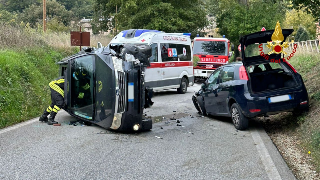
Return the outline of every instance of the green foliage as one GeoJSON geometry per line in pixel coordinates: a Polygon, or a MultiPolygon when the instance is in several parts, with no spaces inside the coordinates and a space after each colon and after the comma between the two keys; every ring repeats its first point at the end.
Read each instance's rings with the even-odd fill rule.
{"type": "Polygon", "coordinates": [[[61,22],[59,21],[57,17],[55,17],[51,19],[47,24],[47,28],[48,30],[52,30],[54,32],[70,32],[70,28],[66,26],[61,22]]]}
{"type": "Polygon", "coordinates": [[[265,27],[267,30],[274,29],[277,21],[282,22],[285,9],[283,2],[271,3],[267,1],[258,0],[254,1],[250,1],[245,5],[235,0],[222,0],[220,1],[213,1],[211,5],[215,11],[213,13],[216,17],[217,26],[220,34],[225,34],[228,39],[237,46],[239,44],[239,40],[241,36],[255,32],[260,31],[262,27],[265,27]]]}
{"type": "Polygon", "coordinates": [[[7,126],[29,119],[38,116],[49,103],[50,105],[50,94],[48,86],[49,81],[58,75],[58,67],[55,63],[64,56],[61,52],[48,48],[34,48],[18,52],[13,50],[0,50],[0,72],[2,75],[0,79],[0,129],[7,126]]]}
{"type": "Polygon", "coordinates": [[[314,134],[313,132],[312,139],[312,146],[316,149],[320,149],[320,132],[315,132],[314,134]]]}
{"type": "Polygon", "coordinates": [[[306,10],[307,8],[307,12],[313,15],[314,18],[320,18],[320,1],[316,0],[304,1],[306,0],[292,0],[292,2],[294,6],[294,8],[300,9],[298,8],[304,7],[306,10]]]}
{"type": "Polygon", "coordinates": [[[309,40],[309,34],[307,30],[301,26],[300,26],[296,33],[294,41],[296,42],[309,40]]]}
{"type": "Polygon", "coordinates": [[[2,22],[6,24],[10,24],[11,25],[16,24],[17,17],[17,13],[11,13],[5,10],[0,10],[0,22],[2,22]]]}
{"type": "Polygon", "coordinates": [[[289,28],[294,29],[294,32],[291,34],[295,37],[298,30],[301,26],[305,28],[308,33],[310,37],[310,38],[306,40],[313,39],[314,39],[316,35],[316,27],[315,25],[316,19],[309,14],[307,14],[307,10],[305,8],[301,8],[303,9],[295,10],[297,9],[287,10],[284,23],[283,24],[283,28],[289,28]]]}
{"type": "Polygon", "coordinates": [[[35,3],[39,4],[42,3],[42,0],[24,0],[20,1],[14,0],[2,0],[3,6],[4,9],[10,12],[21,12],[25,9],[31,5],[35,3]]]}
{"type": "MultiPolygon", "coordinates": [[[[65,7],[54,0],[48,0],[46,1],[46,5],[47,13],[46,11],[47,17],[47,23],[48,23],[53,19],[58,20],[58,21],[63,23],[65,26],[70,24],[70,22],[71,12],[65,9],[65,7]]],[[[38,23],[42,24],[43,14],[43,9],[42,4],[33,4],[27,8],[20,14],[20,18],[19,19],[24,22],[28,22],[31,26],[32,27],[36,27],[38,23]]]]}
{"type": "Polygon", "coordinates": [[[197,56],[193,56],[193,67],[196,67],[198,63],[200,60],[201,59],[197,56]]]}
{"type": "Polygon", "coordinates": [[[167,32],[195,32],[199,29],[203,28],[208,22],[205,15],[206,15],[205,11],[201,5],[201,1],[187,1],[181,0],[173,1],[165,0],[167,1],[155,0],[125,0],[121,1],[105,0],[96,0],[95,10],[96,12],[96,22],[98,18],[104,18],[104,24],[101,22],[98,27],[111,27],[117,26],[117,29],[121,30],[126,29],[155,29],[167,32]],[[107,21],[110,16],[114,13],[116,9],[117,4],[118,12],[115,16],[114,26],[110,26],[107,21]]]}

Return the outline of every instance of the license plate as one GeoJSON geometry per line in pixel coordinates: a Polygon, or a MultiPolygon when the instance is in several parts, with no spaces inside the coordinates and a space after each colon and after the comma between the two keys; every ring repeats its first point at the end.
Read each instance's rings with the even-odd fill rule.
{"type": "Polygon", "coordinates": [[[268,102],[271,103],[281,102],[291,100],[292,99],[291,95],[283,95],[281,96],[277,96],[268,98],[268,102]]]}

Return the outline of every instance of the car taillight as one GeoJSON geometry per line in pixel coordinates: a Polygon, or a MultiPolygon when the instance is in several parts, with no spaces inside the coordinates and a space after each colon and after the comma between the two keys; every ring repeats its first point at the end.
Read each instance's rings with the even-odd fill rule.
{"type": "Polygon", "coordinates": [[[287,61],[283,61],[295,72],[293,73],[297,73],[297,72],[293,66],[287,61]]]}
{"type": "Polygon", "coordinates": [[[244,66],[241,66],[239,69],[239,76],[240,80],[248,80],[248,76],[244,66]]]}
{"type": "Polygon", "coordinates": [[[259,112],[262,110],[260,109],[250,109],[249,111],[252,113],[259,112]]]}
{"type": "Polygon", "coordinates": [[[299,104],[302,105],[309,103],[306,101],[304,101],[299,104]]]}

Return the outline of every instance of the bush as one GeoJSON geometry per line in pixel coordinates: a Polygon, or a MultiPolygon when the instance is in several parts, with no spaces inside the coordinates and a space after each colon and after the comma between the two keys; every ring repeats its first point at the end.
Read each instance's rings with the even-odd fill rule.
{"type": "Polygon", "coordinates": [[[201,59],[197,56],[193,56],[193,67],[196,67],[198,63],[200,60],[201,59]]]}
{"type": "Polygon", "coordinates": [[[304,27],[300,26],[297,31],[295,38],[295,42],[304,41],[311,39],[309,37],[309,33],[304,27]]]}

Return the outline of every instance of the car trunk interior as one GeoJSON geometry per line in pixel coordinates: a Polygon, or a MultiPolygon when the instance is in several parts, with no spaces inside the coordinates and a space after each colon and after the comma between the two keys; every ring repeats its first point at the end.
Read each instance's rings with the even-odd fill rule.
{"type": "MultiPolygon", "coordinates": [[[[261,65],[255,65],[253,70],[251,69],[252,72],[248,71],[247,71],[250,78],[251,89],[253,93],[257,93],[265,91],[271,91],[280,89],[285,88],[291,88],[296,86],[297,84],[295,80],[292,72],[282,69],[278,68],[274,69],[261,67],[261,65]]],[[[271,67],[267,62],[267,66],[271,67]]]]}

